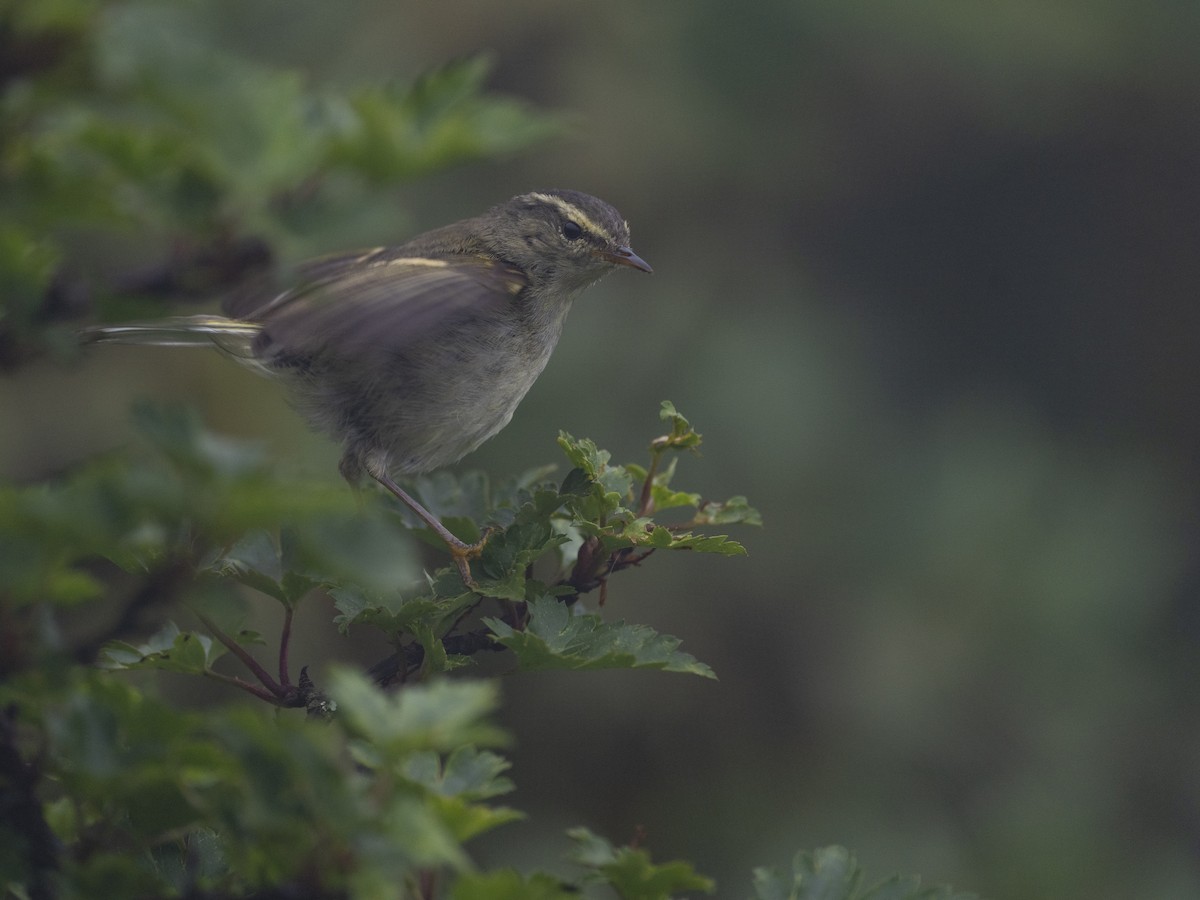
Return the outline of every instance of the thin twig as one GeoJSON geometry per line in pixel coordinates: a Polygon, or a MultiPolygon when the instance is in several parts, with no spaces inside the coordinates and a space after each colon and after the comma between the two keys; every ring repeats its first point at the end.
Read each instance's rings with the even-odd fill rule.
{"type": "Polygon", "coordinates": [[[662,450],[652,451],[652,459],[639,497],[638,518],[648,516],[653,510],[652,492],[653,482],[663,454],[662,450]]]}
{"type": "Polygon", "coordinates": [[[290,637],[294,610],[291,604],[286,604],[285,609],[285,616],[281,631],[279,655],[279,681],[281,686],[285,688],[290,687],[288,656],[290,637]]]}
{"type": "Polygon", "coordinates": [[[207,677],[238,688],[249,693],[257,698],[277,706],[287,706],[291,705],[287,698],[275,694],[264,688],[245,681],[237,677],[223,674],[210,669],[204,669],[203,674],[207,677]]]}
{"type": "Polygon", "coordinates": [[[283,699],[289,692],[284,686],[275,681],[272,677],[258,662],[254,657],[232,638],[220,629],[212,620],[202,613],[196,611],[195,613],[205,627],[232,653],[248,668],[267,690],[271,692],[276,698],[283,699]]]}

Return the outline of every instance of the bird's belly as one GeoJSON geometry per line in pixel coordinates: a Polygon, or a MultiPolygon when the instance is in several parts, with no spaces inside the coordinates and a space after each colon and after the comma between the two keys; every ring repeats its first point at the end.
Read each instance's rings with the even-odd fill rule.
{"type": "Polygon", "coordinates": [[[413,365],[404,366],[410,376],[396,381],[386,393],[377,394],[377,405],[371,417],[378,425],[376,437],[392,471],[409,474],[423,472],[452,464],[507,426],[517,407],[548,362],[555,340],[537,339],[528,334],[517,340],[511,335],[484,345],[456,343],[453,351],[437,350],[415,367],[424,377],[412,378],[413,365]]]}

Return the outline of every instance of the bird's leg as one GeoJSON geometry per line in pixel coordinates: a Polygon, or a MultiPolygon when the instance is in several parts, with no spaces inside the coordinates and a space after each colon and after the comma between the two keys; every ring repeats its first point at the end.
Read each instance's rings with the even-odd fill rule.
{"type": "Polygon", "coordinates": [[[474,558],[478,557],[486,543],[489,535],[485,533],[481,540],[474,544],[467,544],[453,534],[432,514],[398,485],[381,466],[368,466],[368,473],[399,500],[407,506],[444,541],[459,571],[464,583],[468,587],[472,587],[475,583],[471,575],[469,561],[474,558]]]}

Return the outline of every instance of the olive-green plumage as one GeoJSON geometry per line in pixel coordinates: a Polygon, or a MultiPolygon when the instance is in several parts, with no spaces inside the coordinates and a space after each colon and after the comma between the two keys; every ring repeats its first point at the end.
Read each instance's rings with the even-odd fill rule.
{"type": "Polygon", "coordinates": [[[417,474],[453,463],[503,428],[550,358],[573,298],[620,264],[648,272],[652,269],[629,249],[628,226],[613,206],[576,191],[559,190],[522,194],[476,217],[422,234],[399,246],[312,261],[300,268],[297,286],[274,297],[242,298],[227,307],[228,316],[199,316],[94,328],[84,333],[88,340],[165,345],[215,345],[245,364],[282,380],[296,406],[314,426],[343,443],[342,474],[355,483],[366,473],[412,504],[387,473],[417,474]]]}

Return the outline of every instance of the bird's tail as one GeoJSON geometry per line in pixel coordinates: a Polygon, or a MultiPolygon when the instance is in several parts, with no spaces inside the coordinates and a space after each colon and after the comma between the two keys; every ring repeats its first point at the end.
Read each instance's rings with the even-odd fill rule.
{"type": "Polygon", "coordinates": [[[246,362],[253,361],[252,343],[262,328],[258,324],[212,315],[183,316],[157,320],[88,327],[79,333],[83,343],[114,343],[177,347],[214,346],[232,356],[246,362]]]}

